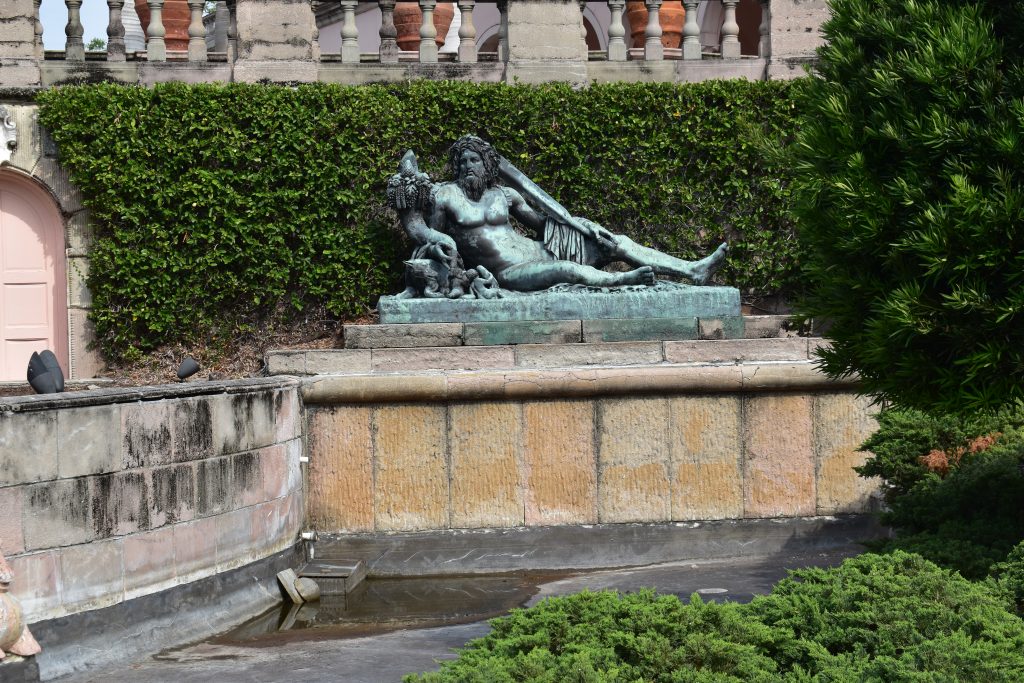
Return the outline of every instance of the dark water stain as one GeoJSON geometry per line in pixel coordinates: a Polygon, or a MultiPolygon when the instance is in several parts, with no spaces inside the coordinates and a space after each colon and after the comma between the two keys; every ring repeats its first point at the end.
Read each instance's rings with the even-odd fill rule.
{"type": "Polygon", "coordinates": [[[379,579],[367,579],[349,596],[324,596],[317,602],[294,605],[286,601],[281,607],[268,611],[233,630],[210,641],[219,644],[259,647],[275,647],[289,642],[369,636],[408,628],[422,628],[474,622],[499,616],[524,604],[538,592],[539,584],[574,575],[568,572],[518,572],[510,574],[379,579]]]}

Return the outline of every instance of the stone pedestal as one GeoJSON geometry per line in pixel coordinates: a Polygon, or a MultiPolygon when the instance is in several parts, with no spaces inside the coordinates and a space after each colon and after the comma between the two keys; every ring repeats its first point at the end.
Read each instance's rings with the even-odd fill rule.
{"type": "Polygon", "coordinates": [[[587,83],[587,51],[585,42],[582,37],[583,27],[579,4],[574,0],[516,0],[508,3],[509,53],[506,80],[510,82],[536,83],[550,81],[565,81],[583,84],[587,83]]]}
{"type": "Polygon", "coordinates": [[[769,29],[769,39],[771,47],[771,57],[768,69],[768,78],[773,79],[797,78],[805,75],[804,64],[813,63],[816,49],[825,43],[819,27],[830,16],[826,0],[773,0],[770,4],[771,15],[769,29]]]}
{"type": "Polygon", "coordinates": [[[4,0],[0,5],[0,84],[9,87],[34,86],[39,85],[41,76],[39,64],[37,60],[35,37],[34,5],[32,0],[4,0]]]}
{"type": "Polygon", "coordinates": [[[313,61],[312,40],[315,25],[313,13],[307,0],[237,0],[238,52],[234,75],[236,81],[253,82],[268,78],[274,82],[315,82],[317,78],[317,63],[313,61]]]}

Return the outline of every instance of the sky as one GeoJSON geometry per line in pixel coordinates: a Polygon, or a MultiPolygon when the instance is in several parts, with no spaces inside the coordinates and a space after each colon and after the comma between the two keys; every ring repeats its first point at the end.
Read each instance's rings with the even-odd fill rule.
{"type": "MultiPolygon", "coordinates": [[[[45,49],[54,50],[64,50],[66,37],[64,30],[67,23],[67,10],[63,0],[42,0],[40,11],[40,19],[43,26],[43,39],[45,49]]],[[[108,12],[106,0],[84,0],[80,12],[85,30],[83,39],[86,44],[93,38],[98,37],[106,41],[106,31],[108,12]]]]}

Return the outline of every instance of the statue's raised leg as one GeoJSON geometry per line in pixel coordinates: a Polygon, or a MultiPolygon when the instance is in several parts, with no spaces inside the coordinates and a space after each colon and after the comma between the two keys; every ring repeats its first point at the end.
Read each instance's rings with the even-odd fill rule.
{"type": "Polygon", "coordinates": [[[727,243],[722,243],[712,254],[698,261],[686,261],[636,243],[626,236],[618,235],[616,239],[617,252],[610,255],[614,258],[618,258],[634,266],[650,266],[656,274],[688,278],[696,285],[705,285],[715,272],[723,265],[728,251],[727,243]]]}

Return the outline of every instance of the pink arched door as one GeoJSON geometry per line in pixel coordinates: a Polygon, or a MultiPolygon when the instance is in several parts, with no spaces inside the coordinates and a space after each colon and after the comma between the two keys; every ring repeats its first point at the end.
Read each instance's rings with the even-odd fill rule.
{"type": "Polygon", "coordinates": [[[65,260],[63,224],[55,201],[35,183],[13,172],[0,171],[0,380],[26,380],[27,365],[32,352],[49,348],[55,353],[65,374],[69,376],[65,260]]]}

